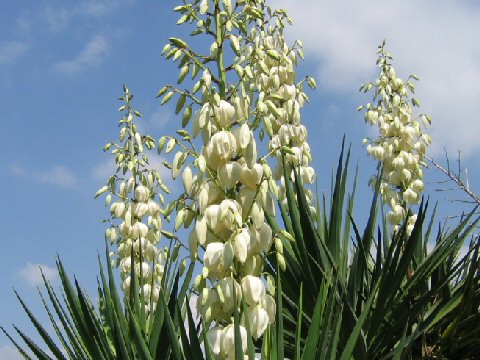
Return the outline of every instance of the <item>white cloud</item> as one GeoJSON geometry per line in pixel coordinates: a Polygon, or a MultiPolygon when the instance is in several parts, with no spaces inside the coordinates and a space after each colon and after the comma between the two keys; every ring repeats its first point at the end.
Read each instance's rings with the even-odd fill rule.
{"type": "Polygon", "coordinates": [[[55,69],[61,72],[72,74],[72,73],[76,73],[86,68],[90,68],[99,66],[102,62],[103,58],[108,52],[108,43],[104,36],[97,35],[97,36],[92,37],[90,41],[86,44],[83,50],[74,58],[70,60],[58,62],[54,66],[55,69]]]}
{"type": "Polygon", "coordinates": [[[19,360],[24,359],[17,350],[17,349],[12,346],[8,345],[3,345],[5,346],[0,346],[0,360],[19,360]]]}
{"type": "Polygon", "coordinates": [[[136,1],[132,0],[90,0],[88,1],[79,2],[76,6],[62,8],[57,5],[50,5],[46,7],[43,12],[43,18],[47,23],[51,31],[60,31],[66,28],[70,24],[72,20],[78,17],[85,19],[86,18],[99,18],[110,14],[122,7],[124,8],[131,5],[136,1]]]}
{"type": "Polygon", "coordinates": [[[12,174],[20,178],[31,180],[35,182],[52,185],[64,188],[73,188],[77,185],[78,181],[77,177],[67,168],[63,166],[55,166],[51,169],[42,171],[30,170],[16,164],[12,165],[10,169],[12,174]]]}
{"type": "Polygon", "coordinates": [[[334,2],[323,0],[303,0],[299,7],[298,0],[280,0],[275,6],[287,8],[295,23],[291,34],[304,40],[306,55],[317,62],[317,75],[321,87],[349,96],[354,95],[360,84],[373,79],[376,73],[375,63],[377,46],[386,37],[389,51],[394,55],[397,71],[403,77],[411,73],[417,73],[422,80],[417,87],[417,95],[422,103],[422,111],[433,115],[433,124],[430,131],[434,140],[432,149],[438,155],[444,144],[451,154],[460,148],[466,156],[474,154],[480,147],[477,137],[480,130],[480,86],[480,43],[475,39],[480,30],[480,8],[470,2],[453,2],[445,0],[428,0],[420,2],[411,0],[398,2],[341,0],[334,2]]]}
{"type": "Polygon", "coordinates": [[[39,268],[41,268],[45,277],[48,281],[53,282],[58,279],[58,274],[56,269],[47,265],[43,264],[33,264],[28,262],[24,268],[18,271],[18,273],[28,285],[36,287],[43,284],[42,274],[39,268]]]}
{"type": "Polygon", "coordinates": [[[13,62],[25,53],[26,53],[28,49],[28,45],[24,43],[17,41],[11,41],[9,42],[4,42],[0,43],[0,65],[5,64],[11,63],[13,62]]]}
{"type": "Polygon", "coordinates": [[[113,156],[109,158],[100,162],[93,166],[90,172],[92,177],[96,180],[103,181],[101,182],[106,182],[109,177],[115,173],[116,169],[116,165],[113,156]]]}

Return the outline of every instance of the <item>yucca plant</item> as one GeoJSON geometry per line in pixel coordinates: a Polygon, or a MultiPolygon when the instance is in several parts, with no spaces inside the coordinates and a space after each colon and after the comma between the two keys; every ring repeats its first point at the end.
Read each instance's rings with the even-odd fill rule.
{"type": "MultiPolygon", "coordinates": [[[[18,293],[17,297],[46,348],[37,344],[23,331],[15,327],[17,333],[25,343],[26,347],[19,345],[5,329],[1,328],[23,356],[27,359],[35,358],[40,359],[52,359],[46,349],[57,359],[155,359],[180,358],[181,351],[177,343],[169,341],[170,336],[184,327],[184,320],[178,309],[191,309],[183,306],[187,299],[187,290],[193,271],[193,262],[182,278],[176,269],[173,261],[166,264],[172,271],[165,277],[159,301],[154,313],[146,312],[144,306],[150,301],[134,286],[128,298],[119,292],[107,250],[106,257],[107,261],[106,274],[99,256],[100,275],[98,281],[98,301],[95,305],[78,283],[76,279],[72,282],[66,272],[61,260],[57,258],[57,267],[61,282],[61,292],[56,291],[47,279],[43,277],[46,295],[40,291],[40,296],[55,333],[50,335],[45,328],[35,317],[18,293]]],[[[131,278],[136,279],[134,269],[131,278]]]]}
{"type": "MultiPolygon", "coordinates": [[[[273,259],[270,271],[281,278],[283,297],[285,355],[290,359],[348,359],[419,358],[441,356],[448,358],[473,358],[480,352],[478,332],[472,325],[479,315],[478,238],[473,237],[467,254],[459,258],[459,251],[480,219],[473,219],[473,212],[463,218],[458,226],[444,234],[439,227],[433,250],[427,250],[434,224],[433,214],[427,222],[428,203],[422,204],[412,233],[408,237],[405,226],[389,240],[385,221],[377,227],[378,203],[378,192],[374,193],[368,221],[362,234],[352,218],[355,188],[347,197],[346,189],[349,153],[345,161],[342,152],[332,191],[333,195],[330,208],[320,207],[316,218],[309,212],[301,183],[297,180],[287,187],[288,207],[282,209],[283,220],[293,242],[284,237],[285,254],[288,265],[284,272],[278,270],[273,259]],[[463,329],[453,330],[461,322],[463,329]],[[350,225],[354,235],[351,240],[350,225]],[[454,347],[453,338],[458,343],[454,347]],[[455,330],[457,337],[450,332],[455,330]]],[[[279,227],[274,218],[270,218],[273,227],[279,227]]]]}
{"type": "MultiPolygon", "coordinates": [[[[178,24],[197,23],[191,36],[204,35],[212,41],[208,56],[195,51],[186,41],[171,36],[162,54],[179,65],[178,85],[191,73],[192,89],[166,85],[158,92],[162,106],[176,97],[175,114],[183,112],[181,129],[173,136],[163,136],[157,143],[152,136],[140,134],[137,122],[143,115],[132,107],[132,94],[125,85],[122,97],[119,141],[109,143],[103,148],[114,156],[117,169],[95,196],[104,195],[111,214],[107,231],[106,274],[101,261],[97,304],[93,303],[76,281],[70,281],[59,258],[57,264],[62,286],[58,293],[44,277],[47,296],[41,295],[57,340],[36,319],[20,296],[16,295],[46,347],[34,343],[23,330],[14,328],[27,347],[21,346],[9,332],[1,328],[25,358],[200,360],[265,359],[349,359],[474,358],[480,351],[480,334],[475,325],[479,318],[480,291],[479,276],[479,239],[473,236],[467,254],[460,258],[459,250],[468,239],[479,220],[470,212],[449,232],[440,227],[434,237],[435,210],[431,211],[427,200],[422,201],[424,152],[432,139],[422,132],[409,104],[418,105],[409,95],[415,75],[403,81],[397,77],[383,43],[379,48],[379,80],[361,86],[366,93],[373,88],[373,101],[366,106],[365,121],[380,128],[380,138],[365,141],[369,155],[379,161],[378,173],[373,180],[373,196],[366,225],[362,227],[355,219],[356,173],[352,191],[348,192],[350,152],[343,144],[330,194],[314,194],[308,186],[316,182],[306,128],[301,123],[300,110],[309,99],[303,88],[317,86],[312,78],[295,79],[295,67],[303,56],[301,40],[289,46],[282,33],[291,20],[285,11],[270,8],[264,0],[193,0],[173,9],[181,14],[178,24]],[[177,149],[172,161],[163,163],[175,179],[181,175],[184,191],[167,205],[164,199],[169,192],[158,171],[149,165],[149,150],[155,149],[168,160],[171,152],[177,149]],[[267,138],[266,155],[259,156],[259,145],[267,138]],[[174,217],[172,233],[162,227],[174,217]],[[177,257],[186,248],[191,259],[177,257]],[[196,297],[196,312],[190,308],[190,299],[196,297]],[[171,244],[165,249],[158,244],[166,238],[171,244]],[[180,229],[191,230],[186,241],[180,229]],[[203,268],[193,276],[197,262],[203,268]]],[[[429,124],[429,116],[419,116],[429,124]]]]}

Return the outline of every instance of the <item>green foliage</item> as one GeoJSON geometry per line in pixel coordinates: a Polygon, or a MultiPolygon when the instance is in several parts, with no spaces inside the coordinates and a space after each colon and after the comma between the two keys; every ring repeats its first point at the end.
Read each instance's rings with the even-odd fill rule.
{"type": "MultiPolygon", "coordinates": [[[[342,151],[333,185],[330,209],[318,206],[316,219],[310,212],[299,176],[287,186],[288,208],[282,208],[283,223],[295,240],[293,244],[283,237],[287,266],[286,272],[278,271],[274,258],[270,259],[270,273],[279,275],[283,287],[283,314],[286,357],[294,359],[373,359],[394,358],[401,359],[438,357],[456,359],[469,359],[480,352],[480,339],[478,329],[472,325],[480,317],[480,275],[478,269],[478,250],[480,243],[474,236],[466,255],[458,259],[460,249],[480,219],[473,219],[473,213],[463,217],[459,225],[446,234],[439,229],[435,239],[436,247],[431,251],[427,251],[433,225],[433,217],[427,222],[428,204],[422,202],[412,235],[408,238],[405,226],[389,240],[385,219],[377,226],[378,188],[374,195],[366,227],[361,234],[352,217],[356,179],[351,194],[346,193],[349,156],[342,151]],[[353,237],[350,242],[350,224],[353,228],[353,237]]],[[[276,230],[280,229],[274,218],[269,218],[271,225],[276,230]]]]}
{"type": "MultiPolygon", "coordinates": [[[[479,240],[473,237],[467,254],[458,259],[459,250],[480,219],[473,219],[473,213],[463,217],[459,225],[446,234],[438,229],[433,250],[427,251],[433,228],[433,217],[427,221],[428,203],[421,204],[415,228],[409,238],[404,228],[389,240],[384,221],[377,225],[378,195],[374,194],[366,227],[362,234],[353,220],[354,192],[346,194],[349,155],[342,152],[334,182],[330,209],[324,204],[315,217],[309,211],[302,185],[299,180],[290,182],[287,187],[288,207],[282,209],[285,231],[282,236],[287,264],[286,271],[278,271],[275,256],[270,259],[269,273],[276,278],[277,322],[270,327],[261,343],[252,341],[248,327],[248,353],[251,360],[255,353],[262,352],[265,359],[401,359],[424,358],[469,359],[480,353],[480,331],[476,325],[480,319],[479,240]]],[[[143,311],[146,300],[135,290],[122,303],[109,261],[106,276],[101,262],[98,286],[99,303],[95,307],[76,281],[71,283],[59,258],[57,265],[61,280],[63,301],[44,277],[47,296],[40,294],[55,332],[56,340],[34,316],[18,294],[20,303],[47,348],[42,348],[15,326],[15,330],[27,346],[23,348],[2,328],[4,332],[26,359],[30,359],[29,352],[39,359],[50,359],[46,349],[57,359],[177,359],[200,360],[213,358],[209,348],[204,351],[207,338],[203,323],[196,324],[187,301],[187,293],[193,272],[192,263],[182,279],[176,271],[166,272],[159,302],[153,317],[143,311]]],[[[236,338],[240,338],[238,311],[235,313],[236,338]]],[[[281,226],[272,218],[268,218],[273,228],[279,231],[281,226]]],[[[176,269],[176,264],[168,263],[165,268],[176,269]]]]}

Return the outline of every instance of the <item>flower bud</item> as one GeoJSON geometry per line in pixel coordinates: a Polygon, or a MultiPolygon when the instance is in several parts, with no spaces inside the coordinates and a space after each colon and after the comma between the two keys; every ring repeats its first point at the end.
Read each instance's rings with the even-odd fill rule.
{"type": "Polygon", "coordinates": [[[192,171],[190,167],[188,165],[184,170],[182,176],[183,184],[186,194],[192,196],[191,191],[193,179],[192,171]]]}

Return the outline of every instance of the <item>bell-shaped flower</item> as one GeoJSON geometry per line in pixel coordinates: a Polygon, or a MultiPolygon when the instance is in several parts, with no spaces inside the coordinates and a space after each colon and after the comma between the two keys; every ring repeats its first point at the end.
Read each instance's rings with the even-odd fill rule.
{"type": "Polygon", "coordinates": [[[424,190],[424,184],[422,180],[418,179],[415,179],[410,186],[412,189],[413,190],[418,193],[424,190]]]}
{"type": "Polygon", "coordinates": [[[207,335],[208,341],[211,349],[214,355],[218,357],[220,354],[221,349],[222,345],[223,335],[223,330],[220,326],[216,326],[208,330],[207,335]]]}
{"type": "Polygon", "coordinates": [[[252,219],[254,225],[256,229],[260,229],[263,225],[264,221],[264,210],[259,206],[257,202],[254,202],[251,208],[250,215],[252,219]]]}
{"type": "Polygon", "coordinates": [[[233,237],[233,244],[234,254],[235,258],[239,260],[242,264],[246,261],[248,253],[248,249],[250,241],[250,235],[248,230],[247,229],[243,229],[233,237]]]}
{"type": "Polygon", "coordinates": [[[263,223],[262,227],[259,229],[258,234],[258,238],[260,246],[262,251],[267,251],[271,248],[272,242],[272,230],[268,224],[267,223],[263,223]]]}
{"type": "Polygon", "coordinates": [[[223,129],[228,129],[232,122],[235,115],[235,108],[228,102],[224,100],[220,100],[219,107],[215,106],[214,109],[214,114],[217,121],[223,129]]]}
{"type": "Polygon", "coordinates": [[[196,235],[196,239],[200,245],[204,246],[206,241],[207,235],[207,222],[205,218],[201,217],[202,218],[198,218],[195,224],[195,227],[194,232],[196,235]]]}
{"type": "Polygon", "coordinates": [[[135,192],[135,199],[140,202],[144,202],[149,199],[150,192],[148,188],[142,185],[140,185],[136,187],[135,192]]]}
{"type": "Polygon", "coordinates": [[[237,96],[235,96],[233,101],[235,109],[236,117],[237,121],[241,121],[248,118],[249,117],[249,113],[250,103],[249,97],[237,96]]]}
{"type": "Polygon", "coordinates": [[[142,202],[138,202],[140,203],[136,203],[133,207],[134,213],[138,218],[142,218],[148,212],[149,208],[147,204],[142,202]]]}
{"type": "Polygon", "coordinates": [[[210,120],[211,112],[211,108],[209,103],[206,103],[196,112],[192,121],[192,129],[193,127],[192,135],[196,138],[201,129],[205,128],[208,123],[210,120]]]}
{"type": "Polygon", "coordinates": [[[158,203],[152,200],[151,200],[147,202],[148,209],[148,213],[149,215],[154,217],[159,215],[160,211],[160,207],[158,203]]]}
{"type": "Polygon", "coordinates": [[[125,214],[126,208],[126,207],[125,203],[121,202],[116,202],[111,206],[110,211],[113,217],[117,218],[121,218],[125,214]]]}
{"type": "Polygon", "coordinates": [[[236,162],[225,162],[227,163],[222,163],[219,167],[217,171],[217,175],[219,180],[222,185],[228,189],[232,189],[241,178],[242,168],[240,164],[236,162]]]}
{"type": "Polygon", "coordinates": [[[394,206],[392,210],[387,213],[387,219],[391,225],[396,225],[400,224],[403,220],[405,215],[405,211],[403,207],[402,206],[398,204],[394,206]]]}
{"type": "Polygon", "coordinates": [[[255,197],[256,191],[250,189],[246,187],[242,187],[236,197],[238,203],[240,203],[242,207],[242,218],[244,222],[252,205],[255,200],[255,197]]]}
{"type": "Polygon", "coordinates": [[[243,150],[246,149],[252,138],[252,134],[250,129],[248,125],[245,123],[239,127],[233,128],[232,132],[236,140],[237,145],[239,149],[243,150]]]}
{"type": "Polygon", "coordinates": [[[205,213],[203,218],[205,219],[207,228],[210,228],[214,233],[218,233],[221,229],[223,226],[220,221],[220,214],[221,216],[220,209],[220,205],[218,204],[213,204],[215,205],[210,205],[206,208],[205,213]]]}
{"type": "Polygon", "coordinates": [[[270,320],[267,311],[263,308],[259,306],[250,307],[247,311],[247,318],[249,322],[251,334],[257,340],[262,336],[269,324],[270,320]]]}
{"type": "Polygon", "coordinates": [[[302,179],[305,184],[312,184],[315,180],[315,170],[311,167],[302,167],[301,172],[302,179]]]}
{"type": "Polygon", "coordinates": [[[218,316],[221,311],[221,305],[218,294],[214,289],[204,288],[200,293],[197,299],[197,303],[196,304],[198,313],[203,317],[206,322],[210,321],[218,316]]]}
{"type": "Polygon", "coordinates": [[[219,210],[220,222],[225,228],[233,231],[237,226],[241,226],[242,220],[242,208],[240,204],[236,201],[231,199],[226,199],[221,202],[219,210]]]}
{"type": "Polygon", "coordinates": [[[233,248],[229,245],[217,242],[215,242],[207,245],[204,256],[204,266],[208,271],[209,276],[213,277],[218,277],[223,274],[226,269],[231,265],[233,258],[233,248]]]}
{"type": "Polygon", "coordinates": [[[213,135],[207,145],[204,149],[205,153],[204,156],[206,157],[208,165],[213,168],[218,168],[221,162],[230,160],[236,155],[237,151],[237,146],[235,138],[231,132],[225,131],[219,131],[213,135]]]}
{"type": "MultiPolygon", "coordinates": [[[[235,327],[233,323],[223,329],[223,336],[221,350],[226,355],[227,359],[235,359],[235,327]]],[[[245,353],[248,347],[247,340],[247,332],[244,326],[239,325],[240,331],[240,335],[242,352],[245,353]]]]}
{"type": "Polygon", "coordinates": [[[403,200],[410,204],[417,204],[419,200],[419,194],[410,188],[407,188],[403,193],[403,200]]]}
{"type": "Polygon", "coordinates": [[[235,292],[236,304],[238,307],[241,303],[242,295],[242,289],[240,285],[236,280],[231,277],[227,277],[220,280],[216,286],[216,290],[223,308],[223,310],[227,315],[231,314],[233,310],[235,305],[234,300],[234,290],[235,292]]]}
{"type": "Polygon", "coordinates": [[[265,294],[265,288],[260,278],[252,275],[248,275],[242,279],[242,287],[243,295],[245,300],[249,305],[254,306],[258,304],[263,298],[265,294]]]}
{"type": "Polygon", "coordinates": [[[257,187],[260,183],[262,179],[263,173],[263,168],[260,164],[256,163],[251,169],[246,166],[242,166],[240,181],[246,186],[252,190],[257,190],[257,187]]]}
{"type": "Polygon", "coordinates": [[[268,315],[270,324],[274,323],[275,322],[276,312],[276,305],[275,301],[271,295],[267,294],[266,294],[261,304],[261,305],[266,311],[268,315]]]}
{"type": "Polygon", "coordinates": [[[146,236],[148,231],[148,226],[141,222],[137,222],[132,226],[131,231],[131,236],[135,239],[141,238],[146,236]]]}

